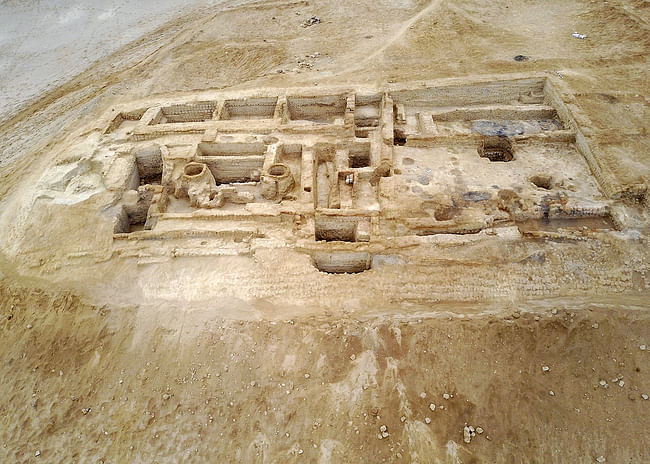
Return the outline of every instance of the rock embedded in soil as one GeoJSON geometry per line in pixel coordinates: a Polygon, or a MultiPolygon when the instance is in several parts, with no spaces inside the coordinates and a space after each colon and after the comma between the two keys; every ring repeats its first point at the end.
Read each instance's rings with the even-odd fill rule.
{"type": "Polygon", "coordinates": [[[471,432],[469,428],[470,427],[465,426],[463,430],[463,436],[464,442],[469,444],[471,441],[471,432]]]}

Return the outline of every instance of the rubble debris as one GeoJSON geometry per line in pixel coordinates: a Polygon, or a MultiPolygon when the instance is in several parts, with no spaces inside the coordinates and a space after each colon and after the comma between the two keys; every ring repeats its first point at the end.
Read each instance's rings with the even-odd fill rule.
{"type": "Polygon", "coordinates": [[[585,34],[581,34],[577,32],[575,32],[571,35],[575,38],[582,39],[586,39],[587,37],[587,35],[585,34]]]}
{"type": "Polygon", "coordinates": [[[476,436],[476,431],[474,427],[470,425],[466,425],[463,430],[464,442],[466,443],[470,443],[472,438],[476,436]]]}
{"type": "Polygon", "coordinates": [[[321,23],[321,19],[320,18],[316,16],[312,16],[301,24],[302,27],[308,27],[316,24],[320,24],[321,23]]]}

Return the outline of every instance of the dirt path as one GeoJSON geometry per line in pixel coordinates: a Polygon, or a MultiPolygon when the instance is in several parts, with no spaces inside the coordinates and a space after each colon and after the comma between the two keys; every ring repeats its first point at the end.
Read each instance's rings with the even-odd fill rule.
{"type": "Polygon", "coordinates": [[[363,60],[356,69],[361,69],[378,57],[385,53],[385,51],[398,41],[402,40],[405,34],[411,29],[423,18],[434,13],[433,12],[440,7],[444,0],[432,0],[429,5],[428,5],[412,17],[403,23],[397,31],[397,32],[385,40],[383,45],[363,60]]]}

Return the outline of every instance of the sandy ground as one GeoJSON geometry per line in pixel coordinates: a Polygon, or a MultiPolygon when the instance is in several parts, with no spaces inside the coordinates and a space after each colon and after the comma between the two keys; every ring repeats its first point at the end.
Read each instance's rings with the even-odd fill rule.
{"type": "Polygon", "coordinates": [[[84,71],[91,65],[132,41],[157,28],[184,10],[209,3],[216,4],[221,2],[185,2],[182,6],[172,0],[145,2],[131,0],[93,1],[74,2],[68,1],[45,2],[40,0],[32,2],[6,1],[0,3],[0,13],[2,24],[0,35],[0,46],[5,51],[0,58],[0,79],[3,83],[0,89],[0,120],[13,114],[20,108],[43,93],[51,90],[84,71]]]}
{"type": "Polygon", "coordinates": [[[182,314],[163,307],[145,316],[134,308],[91,308],[70,294],[52,294],[15,287],[4,280],[2,298],[2,366],[3,390],[0,452],[3,462],[38,462],[64,462],[463,462],[592,462],[604,455],[608,462],[647,462],[648,402],[641,396],[650,393],[646,344],[650,327],[647,307],[611,301],[598,304],[561,300],[531,310],[505,309],[486,315],[469,317],[439,309],[436,313],[363,318],[326,316],[273,320],[224,320],[218,311],[198,311],[182,314]],[[467,444],[462,441],[465,424],[484,429],[467,444]],[[379,440],[382,425],[390,436],[379,440]]]}
{"type": "MultiPolygon", "coordinates": [[[[348,308],[338,298],[283,309],[273,297],[259,299],[215,298],[211,305],[187,307],[144,301],[141,287],[128,304],[120,293],[119,304],[92,305],[88,301],[103,273],[120,269],[71,267],[76,276],[87,274],[85,286],[72,292],[63,282],[51,283],[45,268],[38,279],[20,274],[4,249],[0,261],[1,358],[0,449],[1,462],[417,462],[421,463],[572,462],[642,463],[650,461],[648,437],[650,378],[646,345],[650,345],[650,294],[645,276],[624,272],[630,258],[640,270],[648,267],[647,238],[630,245],[632,258],[596,247],[598,275],[592,286],[547,298],[523,299],[515,288],[509,298],[471,302],[386,307],[383,294],[348,308]],[[635,291],[622,293],[608,287],[607,265],[615,267],[635,291]],[[468,444],[463,441],[464,425],[483,428],[468,444]]],[[[517,1],[390,1],[354,2],[270,0],[184,11],[144,37],[129,44],[0,122],[0,208],[7,207],[50,156],[50,147],[108,108],[126,100],[195,90],[404,81],[534,71],[560,77],[572,92],[577,111],[591,119],[590,135],[600,141],[602,163],[613,185],[623,189],[648,183],[650,168],[648,153],[648,2],[517,1]],[[323,22],[305,29],[300,24],[315,14],[323,22]],[[572,38],[573,31],[588,35],[586,39],[572,38]]],[[[487,288],[498,280],[487,276],[475,285],[487,288]]],[[[78,50],[61,51],[79,66],[78,50]]],[[[41,91],[32,86],[17,102],[41,91]]],[[[46,237],[45,244],[74,238],[46,237]]]]}

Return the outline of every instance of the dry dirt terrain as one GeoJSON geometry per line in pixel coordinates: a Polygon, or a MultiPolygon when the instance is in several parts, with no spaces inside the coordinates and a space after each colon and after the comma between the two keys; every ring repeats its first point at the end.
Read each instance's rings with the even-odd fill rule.
{"type": "Polygon", "coordinates": [[[650,463],[650,251],[650,177],[649,100],[650,3],[642,1],[326,0],[236,0],[215,4],[194,4],[151,33],[127,45],[60,86],[28,102],[0,123],[0,462],[105,463],[243,462],[378,463],[650,463]],[[295,172],[289,186],[258,194],[278,166],[295,172]],[[241,179],[228,180],[226,159],[258,164],[241,179]]]}

